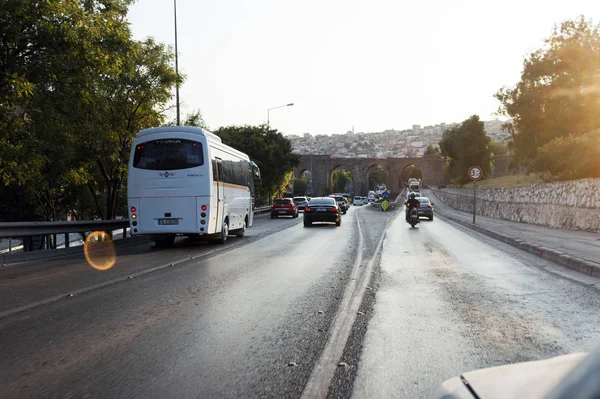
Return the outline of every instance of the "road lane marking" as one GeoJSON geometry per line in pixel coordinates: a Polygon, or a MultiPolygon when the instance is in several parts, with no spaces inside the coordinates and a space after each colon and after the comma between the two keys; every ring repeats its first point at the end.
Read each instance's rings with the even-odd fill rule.
{"type": "MultiPolygon", "coordinates": [[[[361,267],[363,254],[364,238],[357,211],[355,217],[358,228],[359,244],[356,260],[354,264],[349,283],[345,290],[339,307],[332,324],[326,345],[314,368],[301,396],[302,399],[325,398],[339,362],[344,350],[356,318],[372,272],[373,266],[380,250],[385,236],[385,231],[381,236],[376,246],[372,257],[367,263],[365,267],[361,267]]],[[[386,227],[395,213],[391,213],[385,223],[386,227]]]]}

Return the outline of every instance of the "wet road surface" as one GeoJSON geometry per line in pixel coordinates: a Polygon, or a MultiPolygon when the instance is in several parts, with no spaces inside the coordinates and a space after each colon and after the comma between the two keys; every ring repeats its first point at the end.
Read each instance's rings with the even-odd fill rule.
{"type": "Polygon", "coordinates": [[[556,273],[549,262],[440,220],[422,222],[417,229],[409,229],[401,213],[379,213],[367,207],[354,207],[342,218],[342,226],[301,227],[301,217],[295,220],[264,220],[237,245],[212,254],[213,247],[181,243],[172,249],[156,251],[147,242],[119,250],[119,261],[109,274],[90,269],[81,258],[48,261],[0,272],[2,310],[6,311],[57,295],[132,274],[184,258],[186,262],[0,318],[0,391],[3,397],[74,397],[157,398],[302,397],[323,397],[322,385],[329,397],[429,397],[443,380],[471,369],[589,349],[600,339],[600,294],[594,286],[596,279],[572,279],[556,273]],[[351,322],[345,335],[343,324],[351,322]],[[320,373],[314,365],[325,365],[320,373]]]}
{"type": "MultiPolygon", "coordinates": [[[[342,226],[326,225],[304,228],[299,221],[267,220],[270,225],[293,224],[289,228],[220,253],[67,299],[0,319],[0,390],[4,397],[180,397],[299,397],[326,340],[328,329],[353,266],[357,245],[355,209],[343,217],[342,226]]],[[[157,256],[147,257],[132,250],[131,257],[142,256],[143,262],[153,261],[157,256]]],[[[171,250],[179,257],[181,247],[171,250]]],[[[169,251],[159,251],[161,259],[169,251]]]]}
{"type": "Polygon", "coordinates": [[[510,363],[547,358],[562,354],[592,350],[600,341],[600,293],[597,287],[600,280],[581,275],[575,281],[564,277],[557,267],[542,259],[437,218],[434,222],[423,221],[413,230],[400,218],[396,218],[387,232],[383,247],[374,309],[367,331],[355,381],[353,398],[432,397],[441,381],[474,369],[510,363]]]}

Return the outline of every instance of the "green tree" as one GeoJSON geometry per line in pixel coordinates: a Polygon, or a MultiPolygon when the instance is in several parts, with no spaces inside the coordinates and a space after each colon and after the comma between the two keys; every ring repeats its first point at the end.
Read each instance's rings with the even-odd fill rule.
{"type": "Polygon", "coordinates": [[[584,135],[578,136],[561,137],[553,140],[542,147],[538,151],[538,155],[534,163],[534,169],[542,173],[546,178],[554,180],[567,180],[585,178],[600,177],[600,130],[598,130],[584,135]]]}
{"type": "Polygon", "coordinates": [[[553,140],[569,136],[580,136],[600,128],[600,91],[597,86],[600,79],[600,70],[598,66],[600,50],[600,29],[582,16],[574,20],[568,20],[555,27],[551,36],[545,40],[543,47],[531,53],[524,62],[520,81],[512,88],[503,88],[494,95],[502,103],[498,112],[511,117],[511,121],[504,126],[511,133],[514,143],[515,163],[530,167],[538,154],[538,150],[553,140]]]}
{"type": "Polygon", "coordinates": [[[375,166],[369,170],[368,175],[368,189],[375,189],[377,185],[386,184],[387,180],[387,176],[383,168],[379,166],[375,166]]]}
{"type": "Polygon", "coordinates": [[[294,179],[294,186],[293,184],[294,192],[294,196],[305,196],[308,188],[308,180],[300,178],[296,178],[298,179],[294,179]]]}
{"type": "Polygon", "coordinates": [[[472,166],[477,166],[481,167],[485,176],[489,175],[492,170],[493,155],[489,148],[490,138],[486,135],[484,125],[477,115],[473,115],[459,125],[448,129],[444,132],[443,137],[439,144],[442,154],[446,160],[445,168],[453,183],[461,186],[470,181],[468,174],[468,169],[472,166]]]}
{"type": "Polygon", "coordinates": [[[114,218],[119,206],[124,207],[126,169],[132,140],[139,129],[162,124],[163,118],[160,110],[171,97],[171,90],[177,78],[172,66],[173,55],[170,49],[149,39],[139,42],[132,39],[126,16],[131,0],[89,0],[61,2],[55,1],[40,2],[7,0],[0,16],[0,52],[7,57],[0,57],[0,160],[0,177],[6,185],[24,187],[30,193],[24,198],[36,198],[32,204],[46,220],[53,220],[64,217],[68,213],[81,218],[114,218]]]}
{"type": "MultiPolygon", "coordinates": [[[[78,141],[80,145],[80,153],[85,153],[86,174],[82,174],[82,182],[85,181],[96,205],[99,215],[104,219],[112,219],[119,213],[124,212],[125,203],[121,200],[119,210],[119,199],[123,198],[130,152],[132,142],[139,130],[161,125],[164,119],[160,111],[172,97],[172,89],[176,84],[178,77],[172,65],[174,56],[170,48],[151,39],[140,42],[131,42],[129,50],[124,58],[120,72],[105,80],[90,103],[94,106],[86,110],[103,118],[95,123],[96,129],[84,131],[78,141]]],[[[83,129],[80,123],[78,128],[83,129]]]]}
{"type": "Polygon", "coordinates": [[[131,0],[50,2],[8,0],[3,2],[0,18],[0,84],[0,177],[5,185],[25,188],[29,194],[24,197],[34,200],[29,205],[38,209],[35,213],[48,220],[54,220],[65,215],[75,187],[71,178],[83,170],[77,162],[80,136],[97,127],[92,122],[98,118],[95,114],[91,120],[80,112],[83,107],[92,102],[103,81],[120,72],[123,59],[129,51],[130,33],[126,16],[131,0]]]}
{"type": "Polygon", "coordinates": [[[427,147],[425,153],[423,154],[428,155],[440,155],[440,151],[438,146],[430,143],[427,147]]]}
{"type": "Polygon", "coordinates": [[[289,172],[300,163],[300,155],[293,153],[291,142],[275,129],[270,129],[267,124],[259,125],[229,126],[219,128],[214,133],[221,137],[224,143],[246,153],[259,167],[261,171],[261,180],[256,186],[258,197],[269,198],[281,191],[285,192],[285,188],[291,177],[289,172]]]}
{"type": "MultiPolygon", "coordinates": [[[[199,127],[208,130],[210,130],[200,110],[199,109],[193,111],[185,116],[185,118],[181,122],[181,126],[188,126],[199,127]]],[[[176,119],[174,119],[167,124],[170,126],[176,126],[176,119]]]]}
{"type": "Polygon", "coordinates": [[[341,169],[336,169],[333,173],[333,191],[338,193],[342,193],[347,191],[348,183],[352,183],[352,177],[350,171],[345,170],[341,169]]]}
{"type": "Polygon", "coordinates": [[[509,154],[509,148],[507,144],[507,143],[496,141],[491,141],[489,144],[489,148],[492,154],[496,156],[497,155],[505,155],[509,154]]]}

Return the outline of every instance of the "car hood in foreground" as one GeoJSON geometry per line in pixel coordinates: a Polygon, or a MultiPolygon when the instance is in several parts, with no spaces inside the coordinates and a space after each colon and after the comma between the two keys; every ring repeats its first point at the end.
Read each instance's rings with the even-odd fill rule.
{"type": "Polygon", "coordinates": [[[503,398],[507,399],[516,398],[544,398],[586,357],[587,353],[576,353],[556,357],[545,360],[519,363],[471,371],[445,381],[442,385],[436,397],[446,399],[471,399],[475,398],[490,399],[503,398]]]}

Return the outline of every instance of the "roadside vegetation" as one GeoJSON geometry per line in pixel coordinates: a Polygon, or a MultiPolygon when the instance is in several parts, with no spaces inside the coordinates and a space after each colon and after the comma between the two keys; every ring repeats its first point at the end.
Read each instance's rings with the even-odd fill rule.
{"type": "MultiPolygon", "coordinates": [[[[520,80],[513,86],[501,88],[494,96],[501,102],[498,113],[511,119],[503,126],[511,134],[511,140],[506,144],[486,142],[482,137],[483,127],[478,125],[476,115],[464,121],[460,126],[446,131],[440,144],[440,150],[446,161],[446,170],[455,186],[461,186],[469,182],[467,171],[470,166],[476,165],[483,167],[485,177],[493,167],[494,155],[513,155],[512,169],[520,167],[546,181],[600,177],[600,70],[599,65],[600,43],[600,27],[582,16],[574,20],[567,20],[556,26],[541,48],[532,52],[525,58],[520,80]]],[[[434,153],[434,148],[428,149],[428,153],[434,153]]]]}
{"type": "MultiPolygon", "coordinates": [[[[501,177],[497,178],[487,179],[481,180],[477,182],[477,188],[506,188],[527,185],[532,184],[536,184],[545,182],[541,176],[537,174],[532,173],[530,174],[519,174],[508,176],[501,177]]],[[[472,187],[474,183],[470,182],[463,187],[472,187]]]]}
{"type": "MultiPolygon", "coordinates": [[[[68,215],[75,219],[110,219],[126,214],[127,169],[131,143],[139,130],[162,125],[174,125],[172,97],[176,84],[183,85],[186,76],[175,73],[173,48],[152,39],[134,40],[127,19],[127,12],[134,0],[113,0],[37,1],[5,0],[0,15],[0,143],[0,222],[42,220],[64,220],[68,215]]],[[[259,201],[263,201],[284,184],[284,176],[298,161],[298,157],[292,154],[290,142],[278,131],[263,126],[233,126],[216,129],[224,142],[249,154],[261,168],[263,180],[258,187],[259,201]]],[[[183,118],[182,124],[207,127],[199,110],[183,118]]]]}

